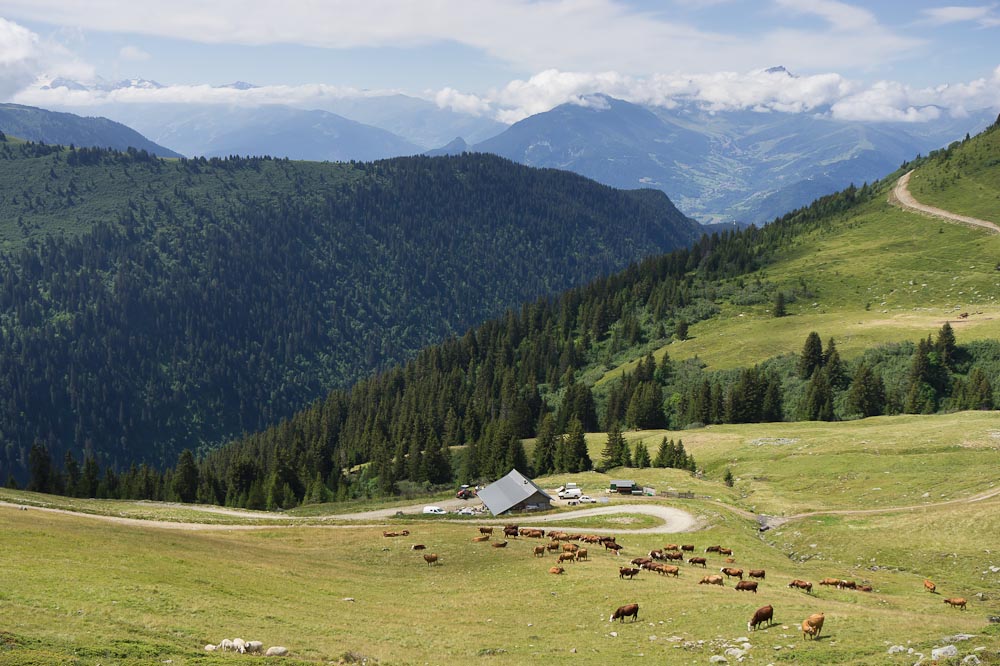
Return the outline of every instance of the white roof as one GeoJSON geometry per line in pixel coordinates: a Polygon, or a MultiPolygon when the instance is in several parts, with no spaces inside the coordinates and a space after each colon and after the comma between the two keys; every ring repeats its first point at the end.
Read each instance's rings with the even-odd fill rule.
{"type": "Polygon", "coordinates": [[[478,497],[494,515],[499,515],[529,498],[539,492],[551,502],[552,498],[543,490],[532,481],[516,470],[512,470],[507,475],[479,491],[478,497]]]}

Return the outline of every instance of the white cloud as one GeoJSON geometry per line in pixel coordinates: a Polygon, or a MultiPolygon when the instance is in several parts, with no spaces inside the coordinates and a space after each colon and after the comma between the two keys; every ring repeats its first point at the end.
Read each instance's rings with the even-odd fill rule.
{"type": "Polygon", "coordinates": [[[434,93],[434,101],[440,108],[447,109],[462,113],[466,113],[475,116],[480,116],[486,114],[490,111],[490,106],[488,102],[476,95],[472,94],[463,93],[452,88],[448,87],[434,93]]]}
{"type": "Polygon", "coordinates": [[[119,58],[126,61],[145,61],[150,59],[151,55],[142,49],[133,45],[128,45],[121,48],[119,52],[119,58]]]}
{"type": "Polygon", "coordinates": [[[93,76],[93,69],[79,61],[62,46],[41,39],[37,34],[13,22],[0,17],[0,100],[6,100],[32,82],[41,72],[49,72],[54,76],[62,76],[85,79],[93,76]]]}
{"type": "Polygon", "coordinates": [[[987,5],[983,6],[947,6],[923,9],[921,13],[925,18],[922,22],[938,25],[965,22],[976,22],[987,25],[996,24],[997,19],[991,16],[996,5],[987,5]]]}

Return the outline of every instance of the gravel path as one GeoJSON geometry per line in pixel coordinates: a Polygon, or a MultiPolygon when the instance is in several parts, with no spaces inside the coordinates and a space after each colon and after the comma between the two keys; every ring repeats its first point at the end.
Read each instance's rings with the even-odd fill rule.
{"type": "Polygon", "coordinates": [[[889,197],[889,203],[908,210],[955,222],[987,229],[1000,234],[1000,226],[992,222],[968,216],[964,216],[918,202],[908,190],[908,184],[913,171],[910,171],[899,178],[889,197]]]}

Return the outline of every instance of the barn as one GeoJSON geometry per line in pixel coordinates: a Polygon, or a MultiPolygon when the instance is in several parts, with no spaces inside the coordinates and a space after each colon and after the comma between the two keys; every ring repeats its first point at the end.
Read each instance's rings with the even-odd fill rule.
{"type": "Polygon", "coordinates": [[[637,490],[641,491],[640,487],[636,486],[635,482],[631,480],[612,480],[609,489],[611,493],[632,494],[637,490]]]}
{"type": "Polygon", "coordinates": [[[478,497],[494,516],[510,511],[550,510],[552,497],[524,475],[515,469],[502,478],[478,491],[478,497]]]}

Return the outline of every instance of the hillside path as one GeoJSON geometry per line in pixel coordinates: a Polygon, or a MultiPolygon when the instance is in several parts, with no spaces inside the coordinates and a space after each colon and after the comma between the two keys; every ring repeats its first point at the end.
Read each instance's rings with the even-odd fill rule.
{"type": "Polygon", "coordinates": [[[963,224],[984,228],[996,233],[1000,233],[1000,226],[992,222],[968,216],[961,215],[939,208],[923,204],[917,201],[908,190],[908,184],[913,171],[911,170],[899,178],[889,197],[889,203],[904,209],[963,224]]]}

